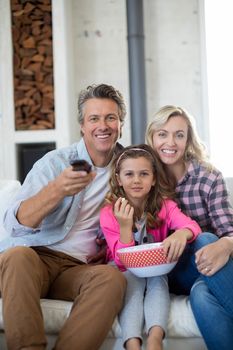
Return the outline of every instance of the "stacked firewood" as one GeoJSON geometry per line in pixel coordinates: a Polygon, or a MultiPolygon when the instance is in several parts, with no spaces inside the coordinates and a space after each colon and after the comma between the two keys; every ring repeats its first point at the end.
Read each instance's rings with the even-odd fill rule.
{"type": "Polygon", "coordinates": [[[51,129],[55,127],[54,108],[53,66],[52,31],[51,0],[11,0],[12,26],[12,32],[14,63],[14,90],[15,112],[15,126],[16,130],[30,130],[51,129]]]}

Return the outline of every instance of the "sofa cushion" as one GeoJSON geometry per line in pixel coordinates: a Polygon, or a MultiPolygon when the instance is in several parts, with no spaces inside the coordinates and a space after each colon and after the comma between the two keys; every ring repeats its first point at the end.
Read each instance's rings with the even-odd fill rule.
{"type": "MultiPolygon", "coordinates": [[[[192,313],[188,297],[184,296],[179,296],[171,295],[171,306],[169,318],[168,323],[168,337],[201,337],[201,336],[192,313]]],[[[41,299],[41,304],[44,320],[46,334],[57,334],[60,330],[68,316],[72,307],[72,302],[57,300],[45,299],[41,299]]],[[[117,337],[121,337],[121,330],[120,326],[118,322],[118,318],[116,318],[113,324],[112,329],[109,334],[109,337],[113,338],[117,337]]],[[[3,320],[2,313],[2,299],[0,299],[0,330],[4,330],[3,320]]]]}
{"type": "Polygon", "coordinates": [[[15,180],[0,180],[0,241],[8,236],[8,235],[3,226],[3,219],[5,212],[7,208],[11,203],[13,201],[16,194],[21,185],[19,181],[15,180]]]}
{"type": "MultiPolygon", "coordinates": [[[[167,336],[176,338],[183,337],[201,337],[200,333],[196,324],[190,305],[188,297],[171,295],[171,305],[168,323],[168,332],[167,336]]],[[[57,334],[65,322],[72,308],[72,302],[57,300],[41,299],[41,304],[45,327],[46,334],[57,334]]],[[[4,214],[6,209],[14,199],[14,197],[20,187],[20,183],[18,181],[10,180],[0,180],[0,241],[7,236],[7,233],[3,227],[2,222],[4,214]]],[[[117,337],[117,338],[121,337],[121,330],[117,317],[113,324],[112,329],[109,334],[109,337],[113,338],[117,337]]],[[[2,311],[2,299],[0,299],[0,330],[4,330],[2,311]]]]}

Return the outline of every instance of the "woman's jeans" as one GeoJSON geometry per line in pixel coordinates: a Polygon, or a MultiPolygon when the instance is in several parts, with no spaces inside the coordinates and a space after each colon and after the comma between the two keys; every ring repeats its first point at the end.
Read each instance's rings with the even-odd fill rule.
{"type": "Polygon", "coordinates": [[[201,274],[197,271],[195,261],[195,252],[199,249],[218,240],[218,237],[210,233],[201,233],[194,242],[189,245],[174,269],[169,275],[169,281],[170,291],[177,294],[190,294],[190,302],[197,323],[204,339],[209,350],[229,350],[233,349],[233,261],[231,257],[227,264],[212,276],[208,277],[201,274]]]}

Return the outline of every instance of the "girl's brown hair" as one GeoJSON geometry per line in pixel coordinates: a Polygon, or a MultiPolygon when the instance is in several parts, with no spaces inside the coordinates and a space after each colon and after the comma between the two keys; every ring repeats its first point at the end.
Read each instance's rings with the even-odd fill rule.
{"type": "MultiPolygon", "coordinates": [[[[145,207],[146,219],[147,227],[152,228],[161,226],[162,221],[158,218],[158,214],[161,209],[163,202],[165,198],[174,198],[175,196],[174,187],[175,189],[175,184],[174,179],[168,177],[165,173],[162,163],[154,151],[149,145],[143,144],[138,144],[140,145],[129,146],[125,148],[114,157],[111,167],[110,179],[109,183],[110,185],[110,189],[106,196],[106,201],[109,203],[114,204],[119,197],[127,197],[125,193],[123,188],[119,185],[117,177],[119,174],[121,169],[121,165],[124,160],[131,158],[136,159],[142,157],[146,158],[151,164],[155,181],[155,185],[151,187],[146,203],[145,207]]],[[[134,224],[137,216],[137,212],[134,218],[134,224]]]]}

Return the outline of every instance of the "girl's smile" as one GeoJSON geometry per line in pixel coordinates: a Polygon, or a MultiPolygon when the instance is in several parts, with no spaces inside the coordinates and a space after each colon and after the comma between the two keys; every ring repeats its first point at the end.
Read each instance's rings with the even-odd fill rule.
{"type": "Polygon", "coordinates": [[[150,161],[143,157],[137,158],[130,158],[126,159],[122,162],[120,172],[118,176],[118,181],[119,185],[123,187],[125,193],[129,201],[134,205],[138,206],[142,206],[148,195],[150,191],[152,186],[155,184],[155,180],[153,174],[152,166],[150,161]]]}

